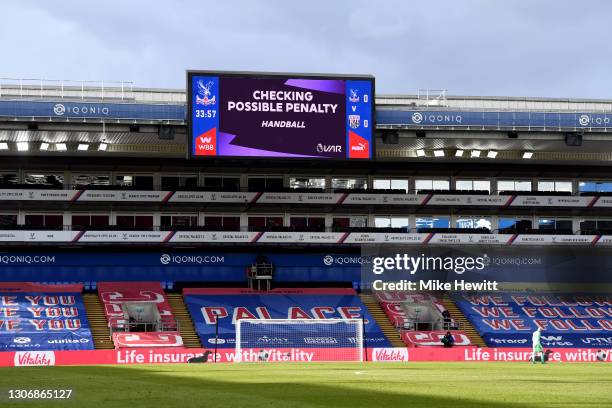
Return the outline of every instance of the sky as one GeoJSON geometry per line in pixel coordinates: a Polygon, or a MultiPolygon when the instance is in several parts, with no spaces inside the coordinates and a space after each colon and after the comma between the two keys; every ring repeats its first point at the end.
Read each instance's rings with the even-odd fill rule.
{"type": "Polygon", "coordinates": [[[58,0],[2,0],[0,4],[1,25],[0,77],[121,81],[133,81],[136,87],[185,88],[185,69],[370,74],[376,75],[377,94],[415,94],[420,89],[447,89],[449,95],[559,97],[612,99],[612,81],[610,77],[612,62],[612,0],[428,0],[422,1],[346,0],[199,0],[148,1],[134,0],[74,1],[58,0]]]}

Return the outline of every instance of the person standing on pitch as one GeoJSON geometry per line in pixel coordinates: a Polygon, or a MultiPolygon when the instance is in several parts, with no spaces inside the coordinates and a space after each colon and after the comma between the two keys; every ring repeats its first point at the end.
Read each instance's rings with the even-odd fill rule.
{"type": "Polygon", "coordinates": [[[544,354],[543,352],[543,348],[541,344],[541,327],[538,327],[534,332],[532,336],[532,343],[533,347],[532,354],[532,361],[535,365],[537,355],[539,354],[541,357],[541,361],[543,365],[545,362],[544,354]]]}

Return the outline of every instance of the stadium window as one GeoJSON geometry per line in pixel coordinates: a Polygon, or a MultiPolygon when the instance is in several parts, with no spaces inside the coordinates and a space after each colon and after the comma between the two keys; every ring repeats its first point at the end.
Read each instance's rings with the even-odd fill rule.
{"type": "Polygon", "coordinates": [[[183,189],[194,189],[198,187],[198,179],[197,175],[185,175],[167,176],[161,175],[161,189],[165,191],[166,190],[183,189]]]}
{"type": "Polygon", "coordinates": [[[10,229],[17,226],[17,214],[0,214],[0,229],[10,229]]]}
{"type": "Polygon", "coordinates": [[[110,176],[107,174],[94,175],[92,174],[72,174],[72,186],[77,189],[83,187],[110,186],[110,176]]]}
{"type": "Polygon", "coordinates": [[[538,181],[538,191],[549,192],[572,192],[573,190],[571,181],[538,181]]]}
{"type": "Polygon", "coordinates": [[[435,190],[442,191],[446,191],[450,189],[450,184],[449,180],[433,179],[416,179],[415,182],[415,189],[417,193],[423,190],[430,191],[435,190]]]}
{"type": "Polygon", "coordinates": [[[264,178],[249,178],[248,181],[248,187],[249,191],[258,192],[266,191],[266,179],[264,178]]]}
{"type": "Polygon", "coordinates": [[[573,191],[572,181],[556,181],[555,184],[555,191],[560,192],[568,192],[572,193],[573,191]]]}
{"type": "Polygon", "coordinates": [[[77,214],[73,214],[71,218],[71,224],[73,230],[85,230],[89,228],[100,228],[109,226],[109,216],[107,215],[77,214]]]}
{"type": "Polygon", "coordinates": [[[607,231],[612,231],[612,220],[597,220],[597,228],[598,230],[607,231]]]}
{"type": "Polygon", "coordinates": [[[25,217],[25,226],[30,227],[44,227],[45,225],[45,215],[35,214],[26,214],[25,217]]]}
{"type": "Polygon", "coordinates": [[[333,217],[332,222],[332,228],[338,229],[361,228],[366,228],[368,225],[368,216],[353,215],[355,216],[333,217]]]}
{"type": "Polygon", "coordinates": [[[572,231],[572,220],[570,219],[541,218],[538,221],[538,228],[542,230],[561,230],[572,231]]]}
{"type": "Polygon", "coordinates": [[[203,187],[211,191],[217,190],[224,191],[240,191],[240,178],[232,176],[231,177],[221,176],[205,176],[203,182],[203,187]]]}
{"type": "Polygon", "coordinates": [[[538,221],[538,225],[539,229],[555,229],[555,220],[553,219],[539,219],[538,221]]]}
{"type": "Polygon", "coordinates": [[[491,182],[488,180],[477,180],[466,179],[462,180],[456,180],[456,190],[469,191],[486,191],[490,193],[491,186],[491,182]]]}
{"type": "Polygon", "coordinates": [[[223,189],[229,191],[240,191],[240,178],[238,177],[223,177],[222,186],[223,189]]]}
{"type": "Polygon", "coordinates": [[[316,216],[290,216],[290,227],[297,230],[325,231],[325,218],[316,216]]]}
{"type": "Polygon", "coordinates": [[[165,229],[172,228],[188,228],[197,226],[197,215],[162,215],[160,218],[160,226],[165,229]]]}
{"type": "Polygon", "coordinates": [[[0,175],[0,187],[12,187],[18,184],[19,180],[16,172],[1,172],[0,175]]]}
{"type": "Polygon", "coordinates": [[[527,180],[497,180],[497,191],[500,192],[508,191],[521,192],[530,192],[532,189],[532,185],[531,181],[527,180]]]}
{"type": "Polygon", "coordinates": [[[204,219],[204,227],[209,228],[217,228],[221,229],[223,225],[223,217],[221,216],[206,216],[204,219]]]}
{"type": "Polygon", "coordinates": [[[240,216],[228,216],[220,215],[216,216],[212,215],[208,215],[204,217],[204,226],[208,229],[212,229],[231,230],[235,231],[240,230],[240,216]]]}
{"type": "Polygon", "coordinates": [[[606,192],[612,192],[612,181],[587,181],[579,183],[579,192],[596,192],[601,193],[606,192]]]}
{"type": "Polygon", "coordinates": [[[417,229],[426,228],[449,228],[450,224],[450,216],[426,216],[424,217],[417,217],[415,221],[415,225],[417,229]]]}
{"type": "Polygon", "coordinates": [[[280,216],[248,216],[248,225],[249,229],[255,230],[262,229],[271,229],[283,226],[283,218],[280,216]]]}
{"type": "Polygon", "coordinates": [[[278,216],[274,216],[270,217],[266,217],[266,226],[270,228],[279,227],[283,226],[283,218],[278,216]]]}
{"type": "Polygon", "coordinates": [[[597,233],[608,233],[612,232],[612,220],[580,220],[580,229],[582,232],[597,233]]]}
{"type": "Polygon", "coordinates": [[[409,230],[409,218],[404,216],[376,216],[374,219],[374,226],[377,228],[389,228],[402,229],[409,230]]]}
{"type": "Polygon", "coordinates": [[[54,229],[63,229],[63,215],[55,214],[25,214],[25,226],[31,228],[54,229]]]}
{"type": "Polygon", "coordinates": [[[505,231],[524,232],[532,228],[532,220],[527,218],[509,217],[511,218],[499,218],[498,223],[498,227],[500,231],[505,231]]]}
{"type": "Polygon", "coordinates": [[[109,226],[109,216],[107,215],[92,215],[88,218],[90,218],[90,225],[93,227],[105,227],[109,226]]]}
{"type": "Polygon", "coordinates": [[[580,223],[580,231],[585,232],[595,233],[597,230],[597,220],[581,220],[580,223]]]}
{"type": "Polygon", "coordinates": [[[248,226],[250,229],[253,228],[265,228],[266,226],[266,217],[248,217],[248,226]]]}
{"type": "Polygon", "coordinates": [[[274,191],[283,191],[283,178],[276,176],[272,177],[260,176],[254,177],[248,177],[248,187],[249,191],[253,192],[274,191]]]}
{"type": "Polygon", "coordinates": [[[490,217],[468,216],[463,216],[456,219],[456,228],[475,229],[483,229],[492,230],[492,222],[490,217]]]}
{"type": "Polygon", "coordinates": [[[331,178],[331,188],[336,190],[350,190],[359,189],[363,190],[367,189],[367,178],[331,178]]]}
{"type": "Polygon", "coordinates": [[[223,222],[222,226],[226,229],[235,230],[240,230],[240,217],[238,216],[224,216],[222,222],[223,222]]]}
{"type": "Polygon", "coordinates": [[[289,187],[292,189],[325,189],[325,178],[319,177],[291,177],[289,180],[289,187]]]}
{"type": "Polygon", "coordinates": [[[27,173],[24,178],[24,183],[28,185],[39,187],[51,188],[55,188],[59,189],[63,188],[64,180],[64,176],[61,174],[30,173],[29,173],[27,173]]]}
{"type": "Polygon", "coordinates": [[[391,226],[391,218],[389,217],[375,217],[374,222],[374,226],[377,228],[390,228],[391,226]]]}
{"type": "Polygon", "coordinates": [[[408,193],[409,183],[407,179],[373,179],[373,189],[378,190],[401,190],[408,193]]]}
{"type": "Polygon", "coordinates": [[[152,230],[154,223],[154,219],[153,215],[116,215],[116,225],[121,228],[138,230],[152,230]]]}
{"type": "Polygon", "coordinates": [[[115,184],[122,187],[129,188],[136,190],[152,190],[154,185],[154,179],[153,175],[117,175],[115,178],[115,184]]]}

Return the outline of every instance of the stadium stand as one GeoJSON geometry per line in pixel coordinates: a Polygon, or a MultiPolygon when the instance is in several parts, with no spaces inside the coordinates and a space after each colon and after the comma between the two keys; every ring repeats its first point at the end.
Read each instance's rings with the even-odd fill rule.
{"type": "MultiPolygon", "coordinates": [[[[0,173],[0,238],[9,253],[2,267],[2,281],[84,281],[86,292],[102,281],[100,290],[121,293],[116,299],[85,293],[83,299],[95,348],[114,348],[113,336],[144,339],[149,332],[180,337],[187,348],[211,347],[211,326],[187,300],[216,303],[232,313],[238,307],[271,307],[275,317],[286,317],[287,308],[323,305],[354,307],[369,314],[376,330],[367,329],[369,338],[385,338],[379,343],[401,346],[404,341],[433,343],[441,330],[449,328],[475,345],[484,346],[490,331],[465,303],[440,292],[396,301],[372,296],[360,281],[362,244],[400,244],[420,253],[444,246],[452,255],[496,247],[498,256],[541,257],[543,267],[522,268],[523,277],[548,276],[549,258],[571,246],[577,261],[554,265],[556,270],[574,270],[599,252],[605,256],[612,243],[612,175],[609,155],[600,137],[610,129],[595,122],[609,121],[610,101],[520,99],[520,103],[503,98],[448,98],[444,115],[411,95],[377,98],[376,161],[325,161],[241,158],[185,158],[190,141],[185,91],[135,88],[127,100],[105,99],[87,85],[70,89],[44,88],[48,100],[39,101],[40,86],[49,86],[38,80],[31,88],[4,87],[0,100],[0,142],[4,164],[0,173]],[[353,287],[366,293],[345,295],[306,294],[272,293],[209,294],[198,300],[196,293],[164,294],[161,284],[180,288],[247,287],[245,269],[263,252],[274,265],[273,287],[353,287]],[[159,318],[131,325],[122,306],[134,290],[138,302],[155,303],[159,318]],[[449,311],[452,323],[447,327],[420,313],[418,323],[402,302],[430,302],[417,306],[434,314],[449,311]],[[567,147],[563,141],[566,131],[583,130],[586,150],[567,147]],[[392,146],[381,141],[380,130],[396,128],[401,142],[392,146]],[[456,155],[476,139],[482,142],[482,156],[456,155]],[[24,254],[53,258],[30,264],[22,262],[24,254]],[[173,139],[160,139],[162,120],[173,132],[173,139]],[[508,140],[506,125],[521,136],[508,140]],[[461,117],[464,124],[445,122],[447,117],[461,117]],[[485,150],[499,152],[495,159],[485,158],[485,150]],[[527,145],[535,157],[523,159],[527,145]],[[119,283],[125,279],[157,283],[119,283]],[[29,144],[26,151],[18,149],[25,138],[29,144]],[[86,150],[79,149],[84,139],[89,140],[86,150]],[[460,139],[469,133],[470,143],[460,139]],[[445,156],[433,156],[439,148],[445,156]],[[76,246],[89,252],[71,251],[76,246]],[[423,146],[424,155],[414,156],[423,146]]],[[[518,270],[509,263],[492,272],[513,275],[518,270]]],[[[607,273],[605,262],[592,261],[589,269],[607,273]]],[[[229,341],[233,334],[222,318],[224,339],[229,341]]],[[[587,344],[563,339],[562,344],[587,344]]]]}
{"type": "Polygon", "coordinates": [[[469,323],[455,318],[457,314],[450,310],[444,299],[434,294],[419,292],[410,293],[402,292],[388,292],[380,291],[374,293],[374,297],[392,325],[399,334],[403,344],[409,347],[442,346],[440,339],[445,335],[447,331],[451,331],[457,346],[478,345],[484,345],[483,341],[473,341],[465,330],[474,330],[469,323]],[[449,315],[444,315],[445,310],[449,310],[449,315]]]}
{"type": "Polygon", "coordinates": [[[179,327],[181,336],[185,347],[190,348],[197,348],[202,347],[199,337],[194,328],[193,322],[185,304],[182,294],[171,293],[167,293],[166,296],[168,303],[172,310],[173,315],[177,320],[179,327]]]}
{"type": "Polygon", "coordinates": [[[612,298],[606,294],[560,294],[545,292],[508,292],[506,293],[459,293],[453,296],[454,301],[475,327],[489,346],[504,347],[529,346],[531,339],[531,334],[538,327],[542,328],[542,346],[547,347],[596,347],[611,348],[610,335],[612,328],[612,298]]]}
{"type": "Polygon", "coordinates": [[[471,344],[475,345],[479,347],[486,347],[486,343],[480,334],[469,320],[465,316],[461,310],[457,305],[450,297],[448,293],[444,293],[442,296],[441,301],[444,306],[449,312],[453,319],[457,321],[458,327],[461,327],[470,340],[471,344]]]}
{"type": "Polygon", "coordinates": [[[113,343],[104,307],[97,294],[88,293],[83,295],[84,303],[91,328],[94,345],[96,349],[110,349],[114,348],[114,343],[113,343]]]}
{"type": "Polygon", "coordinates": [[[66,284],[56,285],[21,282],[0,283],[0,351],[59,350],[90,350],[94,348],[92,336],[81,293],[84,286],[77,284],[66,284]]]}
{"type": "Polygon", "coordinates": [[[189,310],[202,344],[209,347],[216,344],[220,348],[231,348],[235,346],[235,320],[240,319],[316,319],[351,318],[364,319],[365,347],[387,347],[391,344],[366,307],[353,289],[333,288],[306,288],[276,289],[266,292],[260,292],[249,289],[215,288],[208,289],[186,288],[183,291],[185,302],[189,310]]]}
{"type": "Polygon", "coordinates": [[[392,347],[400,347],[405,346],[398,331],[380,304],[372,294],[362,293],[361,292],[360,297],[365,306],[367,307],[370,313],[377,323],[383,333],[391,343],[392,347]]]}
{"type": "Polygon", "coordinates": [[[178,321],[173,317],[172,309],[159,282],[99,282],[98,287],[98,293],[104,307],[115,348],[130,347],[179,347],[184,345],[179,330],[178,321]]]}

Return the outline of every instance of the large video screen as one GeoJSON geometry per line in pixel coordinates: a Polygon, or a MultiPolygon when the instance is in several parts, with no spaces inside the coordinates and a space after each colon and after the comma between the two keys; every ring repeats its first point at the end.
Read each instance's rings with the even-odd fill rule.
{"type": "Polygon", "coordinates": [[[187,76],[189,129],[190,141],[189,151],[191,157],[238,157],[332,159],[369,159],[373,158],[374,138],[374,78],[370,76],[324,76],[297,74],[230,73],[195,71],[188,71],[187,76]]]}

